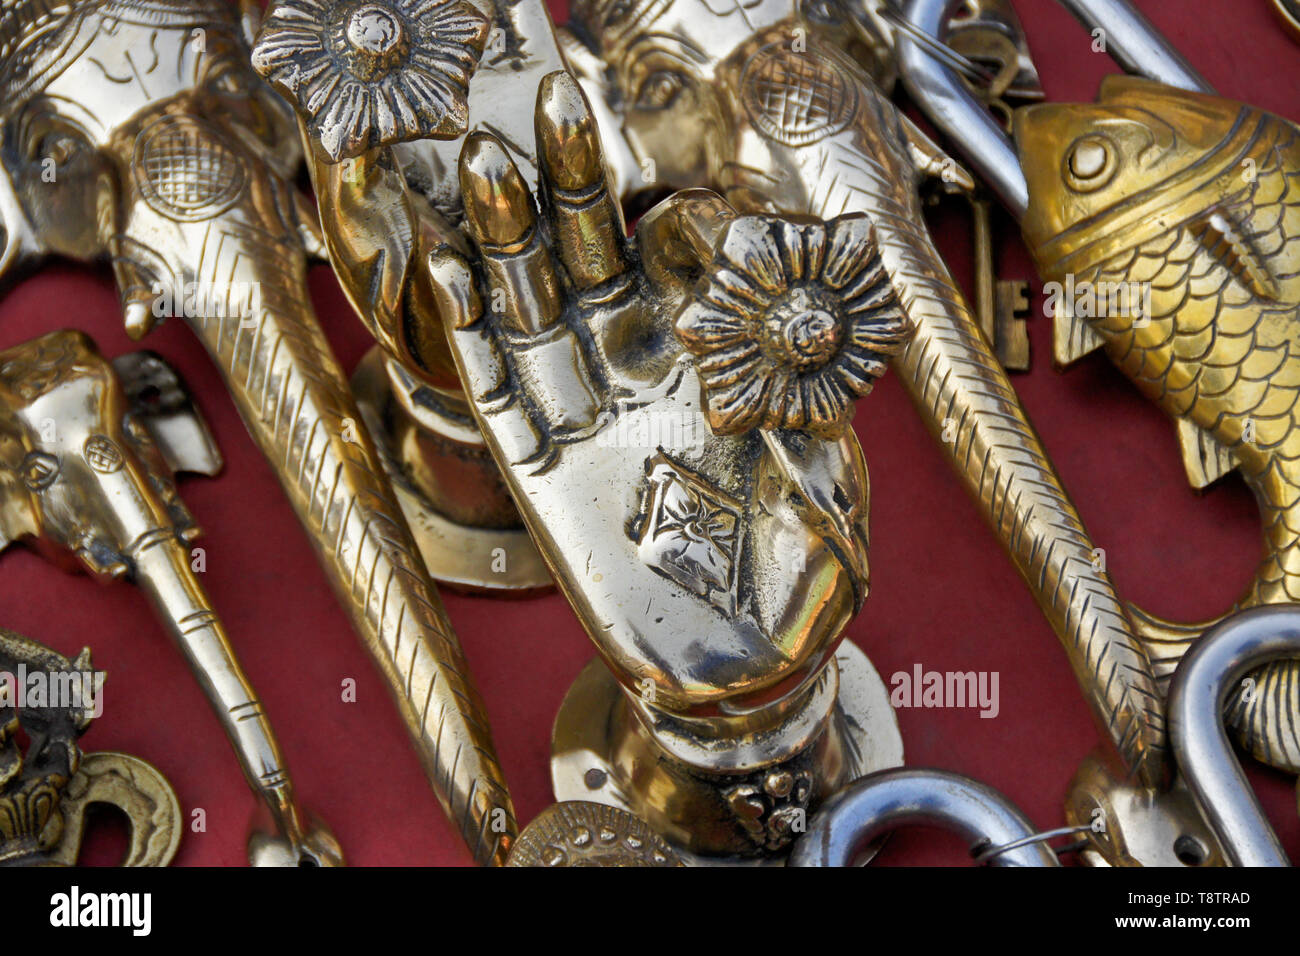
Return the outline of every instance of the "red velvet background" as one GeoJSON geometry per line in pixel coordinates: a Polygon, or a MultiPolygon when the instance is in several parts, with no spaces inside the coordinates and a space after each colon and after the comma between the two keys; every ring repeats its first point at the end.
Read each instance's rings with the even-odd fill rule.
{"type": "MultiPolygon", "coordinates": [[[[247,436],[207,356],[181,323],[172,321],[144,342],[176,364],[198,397],[228,462],[218,480],[186,480],[181,493],[205,529],[206,584],[278,732],[304,802],[330,824],[353,865],[468,864],[469,857],[426,784],[384,687],[336,603],[272,475],[247,436]],[[356,679],[357,702],[341,701],[343,679],[356,679]]],[[[872,477],[873,594],[848,633],[886,678],[919,662],[927,669],[999,671],[1002,712],[984,720],[973,710],[899,710],[908,763],[965,772],[1003,790],[1042,828],[1058,827],[1066,785],[1098,735],[1062,653],[1032,598],[978,516],[892,376],[886,376],[855,419],[872,477]]],[[[1188,490],[1170,423],[1098,355],[1060,375],[1050,365],[1050,330],[1032,280],[1034,369],[1014,380],[1123,595],[1161,614],[1189,620],[1223,611],[1247,583],[1259,552],[1259,528],[1253,501],[1236,477],[1200,497],[1188,490]]],[[[186,834],[176,862],[182,865],[240,865],[252,802],[223,734],[194,681],[136,589],[63,574],[20,548],[0,558],[0,623],[70,654],[90,644],[96,665],[108,671],[105,712],[83,740],[87,750],[122,749],[154,762],[170,778],[187,810],[204,809],[207,832],[186,834]]],[[[550,803],[549,730],[564,692],[593,652],[566,603],[558,596],[515,602],[443,594],[486,701],[504,767],[522,823],[550,803]]],[[[1264,0],[1137,3],[1219,91],[1300,121],[1300,47],[1285,37],[1264,0]]],[[[124,335],[108,271],[54,263],[9,288],[0,304],[0,349],[66,325],[90,331],[109,357],[136,348],[124,335]]],[[[1118,67],[1092,50],[1090,37],[1053,0],[1020,0],[1019,6],[1050,101],[1091,100],[1100,77],[1118,67]]],[[[317,267],[311,281],[317,311],[345,366],[350,370],[368,347],[328,268],[317,267]]],[[[1291,780],[1257,768],[1251,776],[1292,857],[1300,859],[1300,830],[1291,780]]],[[[897,835],[879,859],[882,864],[962,863],[964,849],[950,837],[918,832],[897,835]]],[[[969,218],[956,202],[931,221],[941,249],[967,291],[971,280],[969,218]]],[[[999,274],[1035,280],[1033,269],[1010,221],[1000,217],[999,274]]],[[[121,833],[92,845],[92,860],[110,861],[121,833]]]]}

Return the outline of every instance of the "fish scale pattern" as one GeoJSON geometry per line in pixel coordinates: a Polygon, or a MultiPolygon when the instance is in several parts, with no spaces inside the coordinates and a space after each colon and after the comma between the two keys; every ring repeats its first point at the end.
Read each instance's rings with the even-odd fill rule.
{"type": "MultiPolygon", "coordinates": [[[[1172,416],[1188,419],[1219,443],[1255,495],[1263,524],[1265,551],[1255,577],[1236,607],[1300,601],[1300,129],[1287,121],[1260,113],[1253,118],[1258,127],[1247,160],[1255,175],[1243,176],[1242,167],[1229,166],[1220,199],[1209,208],[1198,209],[1163,233],[1079,273],[1096,290],[1133,282],[1149,290],[1148,314],[1135,322],[1129,309],[1089,318],[1113,361],[1145,395],[1172,416]]],[[[1245,748],[1264,763],[1300,773],[1300,662],[1280,661],[1252,673],[1254,684],[1237,692],[1228,704],[1228,717],[1245,748]]],[[[1181,625],[1139,611],[1134,616],[1164,684],[1188,646],[1216,621],[1181,625]]]]}

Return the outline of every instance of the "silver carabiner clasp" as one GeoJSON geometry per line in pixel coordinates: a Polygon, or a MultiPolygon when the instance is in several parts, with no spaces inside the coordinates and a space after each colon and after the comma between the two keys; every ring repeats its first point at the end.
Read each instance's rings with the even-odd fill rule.
{"type": "Polygon", "coordinates": [[[1232,750],[1223,722],[1224,705],[1230,692],[1240,686],[1248,672],[1275,659],[1300,657],[1300,604],[1258,607],[1237,613],[1203,635],[1184,656],[1172,678],[1168,708],[1169,732],[1177,763],[1231,864],[1238,866],[1290,866],[1290,862],[1276,834],[1260,806],[1232,750]]]}
{"type": "Polygon", "coordinates": [[[990,866],[1005,867],[1060,866],[1058,859],[1022,812],[998,791],[965,776],[940,770],[900,768],[869,774],[842,789],[826,801],[810,821],[808,831],[798,840],[787,866],[850,866],[861,848],[896,828],[912,825],[930,825],[957,832],[972,841],[972,855],[986,860],[990,866]]]}

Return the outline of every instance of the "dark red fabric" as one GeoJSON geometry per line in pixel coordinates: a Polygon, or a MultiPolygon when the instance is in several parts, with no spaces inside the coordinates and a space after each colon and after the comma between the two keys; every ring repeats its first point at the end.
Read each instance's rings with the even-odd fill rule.
{"type": "MultiPolygon", "coordinates": [[[[182,494],[205,530],[206,584],[279,734],[304,802],[330,824],[353,864],[467,864],[470,859],[430,792],[385,689],[328,588],[269,468],[253,446],[204,351],[179,321],[153,332],[145,344],[176,364],[200,400],[228,462],[218,480],[186,480],[182,494]],[[342,702],[341,683],[355,678],[357,702],[342,702]]],[[[957,482],[894,378],[887,375],[855,420],[872,477],[872,595],[848,633],[885,677],[920,663],[927,669],[999,671],[1002,710],[996,719],[981,719],[974,710],[902,710],[898,714],[909,763],[966,772],[1006,792],[1042,828],[1058,827],[1066,785],[1098,735],[1050,627],[957,482]]],[[[1201,497],[1188,490],[1170,424],[1098,355],[1062,375],[1050,365],[1050,328],[1036,293],[1031,331],[1035,368],[1014,381],[1123,595],[1157,612],[1187,620],[1222,612],[1246,585],[1259,553],[1259,525],[1253,501],[1235,477],[1201,497]]],[[[206,832],[187,832],[176,861],[181,865],[243,864],[243,835],[253,804],[228,745],[200,690],[135,589],[63,574],[20,548],[0,558],[0,623],[71,654],[87,644],[108,676],[105,713],[83,740],[88,750],[121,749],[152,761],[171,779],[187,811],[205,810],[206,832]]],[[[515,602],[443,594],[484,696],[519,816],[525,823],[550,802],[549,730],[564,692],[593,652],[566,603],[558,596],[515,602]]],[[[1202,0],[1195,4],[1140,1],[1142,8],[1219,91],[1300,120],[1300,51],[1272,20],[1266,0],[1202,0]]],[[[125,336],[108,271],[53,264],[9,289],[0,303],[0,348],[67,325],[88,330],[109,357],[136,348],[125,336]]],[[[1101,76],[1117,68],[1052,0],[1023,0],[1018,4],[1051,101],[1091,99],[1101,76]]],[[[318,313],[346,368],[353,368],[368,342],[326,267],[311,276],[318,313]]],[[[1255,784],[1293,858],[1300,858],[1300,832],[1291,780],[1270,771],[1254,770],[1255,784]]],[[[964,849],[950,837],[913,833],[896,836],[880,859],[887,864],[960,863],[964,849]]],[[[956,203],[932,219],[940,247],[965,288],[970,289],[970,220],[956,203]]],[[[1000,275],[1034,280],[1034,272],[1011,223],[1000,221],[1000,275]]]]}

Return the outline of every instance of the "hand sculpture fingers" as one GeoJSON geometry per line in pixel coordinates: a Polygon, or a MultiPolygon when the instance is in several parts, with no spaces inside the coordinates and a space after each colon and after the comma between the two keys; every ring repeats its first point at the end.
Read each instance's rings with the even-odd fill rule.
{"type": "Polygon", "coordinates": [[[676,297],[684,297],[713,259],[715,246],[725,226],[736,218],[735,209],[714,191],[697,188],[680,191],[657,205],[643,216],[636,226],[636,240],[647,275],[657,288],[668,290],[676,297]]]}
{"type": "Polygon", "coordinates": [[[540,231],[535,206],[526,183],[503,145],[493,135],[477,132],[468,137],[461,153],[459,177],[464,201],[466,226],[481,255],[493,311],[499,313],[503,330],[523,335],[534,335],[548,331],[558,322],[563,308],[562,293],[555,265],[540,231]]]}
{"type": "Polygon", "coordinates": [[[625,272],[628,263],[624,254],[625,226],[620,207],[610,195],[599,135],[590,105],[575,79],[568,72],[558,71],[545,77],[539,89],[535,119],[536,144],[539,155],[544,206],[558,254],[575,288],[582,293],[625,272]]]}
{"type": "Polygon", "coordinates": [[[540,439],[525,410],[510,388],[509,369],[488,325],[483,319],[482,301],[479,295],[468,263],[452,249],[444,247],[431,253],[428,262],[432,293],[448,335],[454,339],[461,377],[468,395],[484,416],[493,419],[492,434],[504,457],[512,463],[526,462],[538,456],[540,439]]]}
{"type": "Polygon", "coordinates": [[[477,133],[468,138],[460,159],[460,176],[468,231],[477,247],[487,281],[489,304],[487,321],[522,393],[520,400],[528,404],[535,424],[553,442],[593,425],[601,404],[576,334],[563,319],[564,305],[559,277],[539,227],[536,211],[526,184],[502,144],[492,135],[477,133]]]}
{"type": "Polygon", "coordinates": [[[439,330],[430,331],[427,323],[412,321],[410,296],[420,294],[421,285],[409,282],[411,272],[419,267],[419,251],[426,240],[422,233],[437,232],[437,242],[447,242],[452,227],[433,222],[431,213],[417,209],[415,197],[405,187],[390,150],[373,150],[338,164],[327,164],[312,156],[310,166],[314,190],[322,199],[320,217],[324,223],[331,260],[337,264],[350,300],[380,346],[430,382],[443,387],[454,386],[456,373],[439,330]]]}
{"type": "Polygon", "coordinates": [[[856,220],[829,222],[740,215],[716,193],[695,189],[666,201],[642,218],[634,255],[610,191],[589,105],[571,76],[550,73],[540,86],[534,121],[540,172],[540,212],[501,141],[483,132],[469,137],[459,160],[466,229],[481,262],[472,268],[450,248],[429,257],[432,285],[479,424],[537,543],[589,632],[628,688],[653,684],[658,709],[701,714],[725,700],[747,701],[755,689],[810,687],[867,587],[864,464],[851,433],[828,443],[803,434],[767,435],[791,400],[785,382],[834,376],[860,335],[897,316],[897,308],[859,295],[862,271],[877,275],[880,257],[856,220]],[[726,434],[712,430],[701,368],[727,375],[736,348],[748,378],[721,384],[764,392],[726,434]],[[482,283],[482,302],[472,292],[475,274],[482,283]],[[750,361],[760,346],[771,361],[750,361]]]}

